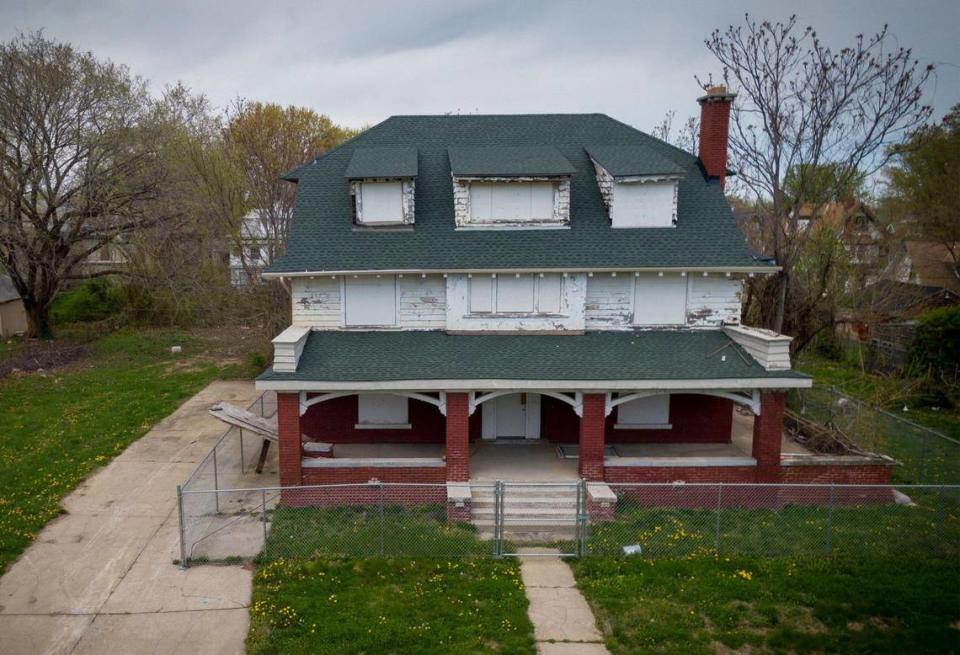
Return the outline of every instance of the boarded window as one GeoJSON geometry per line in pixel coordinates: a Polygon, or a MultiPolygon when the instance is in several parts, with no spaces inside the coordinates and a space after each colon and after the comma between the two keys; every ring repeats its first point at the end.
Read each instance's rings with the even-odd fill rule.
{"type": "Polygon", "coordinates": [[[686,320],[687,278],[676,274],[666,274],[661,277],[654,274],[643,274],[635,278],[636,288],[634,318],[634,324],[647,326],[662,325],[684,325],[686,320]]]}
{"type": "Polygon", "coordinates": [[[559,314],[561,309],[561,301],[562,279],[560,275],[545,275],[538,279],[538,312],[542,313],[559,314]]]}
{"type": "Polygon", "coordinates": [[[534,309],[534,279],[532,275],[521,275],[519,276],[502,276],[497,278],[496,309],[497,313],[532,313],[534,309]]]}
{"type": "Polygon", "coordinates": [[[493,291],[495,280],[487,275],[470,279],[470,313],[489,313],[493,311],[493,302],[494,298],[493,291]]]}
{"type": "Polygon", "coordinates": [[[395,326],[397,321],[396,310],[396,297],[395,278],[391,276],[382,278],[370,277],[346,278],[344,284],[345,326],[395,326]]]}
{"type": "Polygon", "coordinates": [[[617,424],[622,426],[661,427],[669,424],[669,415],[670,395],[665,394],[636,399],[617,406],[618,414],[617,424]]]}
{"type": "Polygon", "coordinates": [[[553,218],[554,196],[554,184],[549,182],[523,183],[519,182],[489,183],[474,182],[470,184],[471,207],[471,219],[478,222],[509,222],[527,220],[546,220],[553,218]]]}
{"type": "Polygon", "coordinates": [[[673,219],[675,212],[675,193],[676,181],[666,182],[617,182],[614,186],[614,193],[610,213],[612,227],[618,228],[669,227],[673,226],[673,219]]]}
{"type": "Polygon", "coordinates": [[[391,394],[358,394],[358,414],[357,427],[409,427],[408,408],[408,398],[391,394]]]}
{"type": "Polygon", "coordinates": [[[400,182],[363,182],[360,186],[361,199],[358,217],[358,223],[367,224],[398,223],[403,221],[402,192],[402,186],[400,182]]]}

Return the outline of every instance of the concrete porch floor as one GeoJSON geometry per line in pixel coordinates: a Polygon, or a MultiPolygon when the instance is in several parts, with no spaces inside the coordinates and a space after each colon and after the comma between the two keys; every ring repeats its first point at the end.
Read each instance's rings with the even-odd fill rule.
{"type": "Polygon", "coordinates": [[[555,444],[537,440],[528,442],[522,441],[504,441],[476,442],[471,445],[469,464],[471,481],[491,481],[496,480],[533,482],[578,480],[577,460],[560,458],[555,444]]]}

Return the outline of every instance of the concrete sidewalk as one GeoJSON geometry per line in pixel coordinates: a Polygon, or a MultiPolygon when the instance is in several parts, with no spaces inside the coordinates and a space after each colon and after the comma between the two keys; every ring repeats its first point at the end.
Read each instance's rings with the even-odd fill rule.
{"type": "Polygon", "coordinates": [[[49,653],[98,654],[127,653],[242,653],[247,629],[252,573],[240,566],[205,566],[182,570],[171,562],[180,557],[175,488],[205,455],[225,427],[206,413],[210,405],[222,399],[244,407],[257,396],[251,382],[214,382],[184,404],[67,497],[63,504],[68,513],[46,525],[35,542],[0,580],[0,650],[6,655],[49,653]]]}
{"type": "Polygon", "coordinates": [[[603,638],[597,627],[595,618],[587,602],[578,589],[571,569],[556,553],[555,549],[529,548],[520,550],[521,576],[529,603],[528,615],[534,627],[534,635],[538,655],[611,655],[603,642],[603,638]]]}

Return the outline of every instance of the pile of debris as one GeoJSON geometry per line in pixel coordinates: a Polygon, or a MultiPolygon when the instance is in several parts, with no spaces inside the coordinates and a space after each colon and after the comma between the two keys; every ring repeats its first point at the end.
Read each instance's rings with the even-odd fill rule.
{"type": "Polygon", "coordinates": [[[824,424],[813,421],[789,409],[785,413],[784,427],[792,440],[815,453],[837,455],[858,455],[867,456],[871,454],[858,447],[855,443],[847,434],[832,423],[824,424]]]}

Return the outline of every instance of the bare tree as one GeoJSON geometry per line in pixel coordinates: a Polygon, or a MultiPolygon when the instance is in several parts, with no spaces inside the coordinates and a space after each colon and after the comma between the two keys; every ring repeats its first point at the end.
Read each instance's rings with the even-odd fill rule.
{"type": "Polygon", "coordinates": [[[125,68],[34,33],[0,45],[0,183],[0,260],[24,301],[31,336],[50,337],[49,306],[65,281],[126,272],[112,269],[84,272],[80,264],[92,253],[123,236],[174,217],[175,213],[145,210],[157,198],[164,171],[157,163],[158,138],[148,119],[151,103],[145,83],[125,68]]]}
{"type": "Polygon", "coordinates": [[[927,121],[931,109],[922,104],[923,90],[933,68],[921,66],[908,49],[893,47],[886,27],[873,36],[856,35],[852,45],[836,51],[823,43],[811,27],[799,28],[794,15],[784,22],[755,21],[748,14],[743,25],[715,31],[704,43],[723,66],[724,83],[738,94],[732,113],[730,136],[730,157],[741,187],[755,197],[764,223],[765,249],[782,269],[776,276],[757,280],[750,296],[757,303],[764,326],[778,331],[791,330],[820,308],[816,303],[794,302],[791,292],[803,286],[794,269],[808,236],[808,227],[793,219],[802,206],[837,193],[824,193],[822,170],[831,167],[830,183],[845,189],[859,176],[869,176],[885,164],[889,156],[889,145],[902,139],[927,121]]]}
{"type": "Polygon", "coordinates": [[[651,135],[663,141],[667,142],[696,156],[699,142],[699,129],[700,125],[699,118],[695,116],[689,116],[674,134],[673,128],[676,117],[676,110],[667,110],[663,120],[652,129],[651,135]]]}

